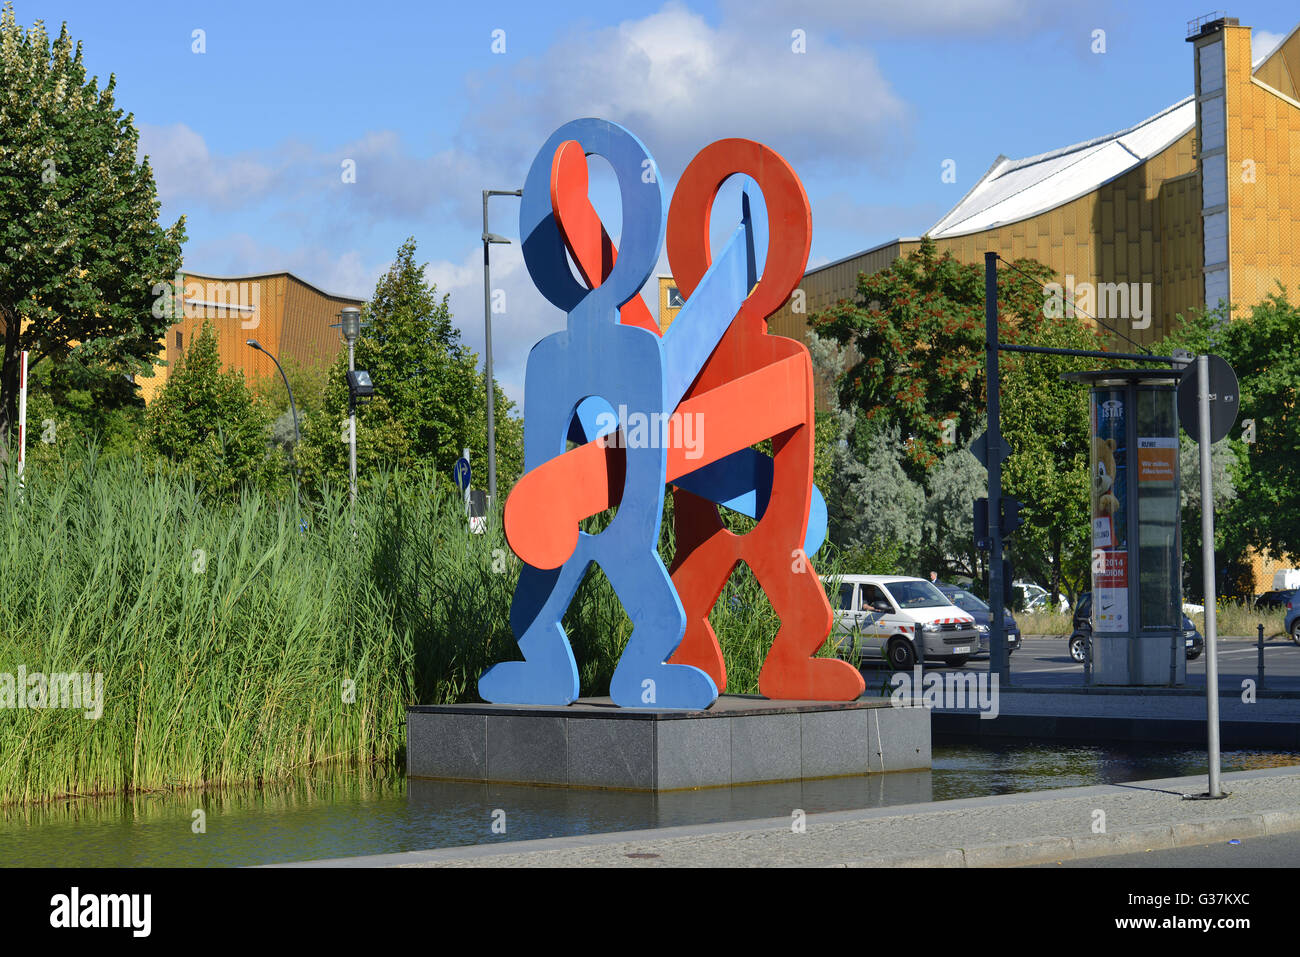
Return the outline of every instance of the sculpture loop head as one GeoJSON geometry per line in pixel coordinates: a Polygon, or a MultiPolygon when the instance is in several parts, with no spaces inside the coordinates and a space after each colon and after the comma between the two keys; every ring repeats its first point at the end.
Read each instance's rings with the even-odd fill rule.
{"type": "Polygon", "coordinates": [[[668,254],[673,278],[682,294],[690,297],[713,262],[710,252],[710,220],[713,202],[724,182],[733,175],[745,174],[756,180],[768,212],[769,245],[763,270],[750,291],[744,307],[747,314],[764,317],[780,308],[802,280],[811,248],[811,212],[807,195],[795,171],[779,154],[762,144],[750,140],[733,138],[716,141],[702,149],[688,165],[676,187],[668,217],[668,254]]]}
{"type": "Polygon", "coordinates": [[[617,309],[638,293],[654,270],[664,238],[665,202],[657,166],[642,142],[625,128],[605,120],[589,118],[570,121],[554,132],[540,149],[527,174],[521,203],[520,230],[525,264],[536,286],[551,303],[568,313],[585,300],[608,313],[612,322],[617,322],[617,309]],[[623,227],[617,259],[611,272],[594,290],[575,279],[569,267],[564,239],[555,215],[552,197],[553,162],[557,149],[568,140],[580,143],[585,154],[604,156],[616,173],[621,201],[623,227]]]}

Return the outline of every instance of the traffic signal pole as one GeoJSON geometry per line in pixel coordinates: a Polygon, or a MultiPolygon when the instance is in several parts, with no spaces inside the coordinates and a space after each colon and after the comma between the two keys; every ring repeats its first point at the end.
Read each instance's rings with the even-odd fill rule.
{"type": "Polygon", "coordinates": [[[1000,425],[999,331],[998,325],[997,276],[998,253],[986,251],[985,259],[987,419],[988,526],[990,543],[989,564],[989,605],[991,613],[989,632],[989,673],[999,675],[999,686],[1006,686],[1010,679],[1004,616],[1005,590],[1003,559],[1001,488],[1002,441],[1000,425]]]}

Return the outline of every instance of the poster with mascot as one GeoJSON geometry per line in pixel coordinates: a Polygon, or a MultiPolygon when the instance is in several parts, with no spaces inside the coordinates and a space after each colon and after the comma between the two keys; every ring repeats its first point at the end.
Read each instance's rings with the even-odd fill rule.
{"type": "Polygon", "coordinates": [[[1099,632],[1125,632],[1129,627],[1127,528],[1128,455],[1127,440],[1127,414],[1123,390],[1110,392],[1099,391],[1094,393],[1091,411],[1092,450],[1090,482],[1093,561],[1092,572],[1094,599],[1094,629],[1099,632]]]}

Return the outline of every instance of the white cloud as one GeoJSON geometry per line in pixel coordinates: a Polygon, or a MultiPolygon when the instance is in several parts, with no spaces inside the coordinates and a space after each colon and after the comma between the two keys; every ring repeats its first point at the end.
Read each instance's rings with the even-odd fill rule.
{"type": "MultiPolygon", "coordinates": [[[[494,375],[505,393],[522,411],[527,357],[534,344],[545,336],[565,328],[565,314],[545,300],[535,288],[522,260],[518,244],[493,245],[491,256],[491,283],[494,294],[499,290],[504,293],[505,312],[492,314],[494,375]]],[[[485,360],[482,246],[477,243],[459,262],[444,260],[429,262],[425,279],[436,284],[438,294],[449,293],[451,311],[464,343],[479,354],[480,367],[485,360]]]]}
{"type": "Polygon", "coordinates": [[[675,1],[654,14],[608,28],[569,34],[541,55],[485,80],[477,95],[491,104],[471,112],[496,118],[483,138],[493,154],[514,155],[521,168],[532,158],[519,144],[536,142],[573,116],[601,116],[625,125],[643,139],[667,175],[675,178],[698,149],[723,136],[742,136],[766,143],[799,167],[830,166],[849,168],[896,154],[909,119],[908,108],[881,73],[870,50],[826,44],[809,53],[794,53],[788,30],[747,31],[726,24],[716,28],[675,1]]]}
{"type": "Polygon", "coordinates": [[[241,206],[264,199],[276,185],[276,172],[271,166],[248,153],[213,157],[204,137],[184,123],[162,126],[140,123],[139,157],[147,155],[152,166],[160,198],[164,202],[199,203],[222,206],[241,206]]]}
{"type": "Polygon", "coordinates": [[[814,27],[829,32],[863,35],[885,32],[931,36],[960,34],[969,36],[996,32],[1023,33],[1037,29],[1049,18],[1058,14],[1053,5],[1029,0],[853,0],[802,0],[797,4],[775,0],[725,0],[723,7],[729,18],[787,25],[787,30],[814,27]]]}
{"type": "Polygon", "coordinates": [[[1277,33],[1258,29],[1252,31],[1251,41],[1252,45],[1252,59],[1255,65],[1272,53],[1279,44],[1286,38],[1287,34],[1277,33]]]}

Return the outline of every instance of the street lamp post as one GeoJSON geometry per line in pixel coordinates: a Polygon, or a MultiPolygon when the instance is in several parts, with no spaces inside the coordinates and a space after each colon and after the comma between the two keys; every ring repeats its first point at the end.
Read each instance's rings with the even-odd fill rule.
{"type": "Polygon", "coordinates": [[[299,422],[291,387],[286,374],[275,356],[270,353],[255,339],[246,340],[246,345],[268,356],[279,371],[285,384],[290,404],[294,428],[294,443],[290,453],[291,466],[294,472],[295,488],[295,504],[298,505],[299,487],[299,476],[296,461],[296,447],[300,439],[299,422]]]}
{"type": "MultiPolygon", "coordinates": [[[[348,373],[355,371],[355,343],[360,333],[360,310],[355,307],[344,307],[340,313],[340,326],[348,347],[348,373]]],[[[357,488],[356,431],[356,405],[354,392],[349,388],[349,489],[350,503],[355,503],[357,488]]]]}
{"type": "Polygon", "coordinates": [[[488,232],[488,201],[490,196],[522,196],[522,190],[494,190],[484,189],[482,193],[483,217],[483,230],[482,234],[484,275],[485,331],[485,376],[487,435],[488,476],[489,483],[488,498],[491,507],[495,507],[497,491],[496,484],[496,467],[493,366],[491,320],[491,298],[489,248],[492,243],[509,244],[509,239],[488,232]]]}

